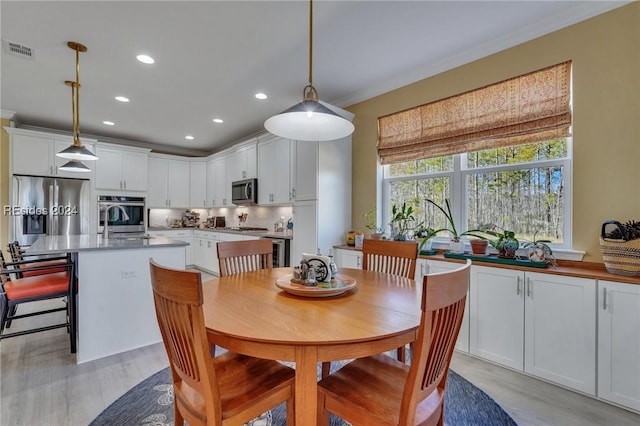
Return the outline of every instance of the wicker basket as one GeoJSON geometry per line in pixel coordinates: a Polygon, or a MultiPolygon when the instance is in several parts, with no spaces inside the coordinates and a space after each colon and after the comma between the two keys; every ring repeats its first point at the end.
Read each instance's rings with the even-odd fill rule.
{"type": "Polygon", "coordinates": [[[605,226],[610,225],[621,226],[618,222],[612,221],[603,222],[600,240],[600,245],[604,263],[608,272],[613,274],[634,277],[640,277],[640,239],[627,241],[621,240],[614,240],[605,238],[605,226]]]}

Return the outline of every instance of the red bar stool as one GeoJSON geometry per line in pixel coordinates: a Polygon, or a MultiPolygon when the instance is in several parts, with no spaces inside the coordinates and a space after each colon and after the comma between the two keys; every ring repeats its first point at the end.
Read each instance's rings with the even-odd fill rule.
{"type": "Polygon", "coordinates": [[[65,327],[70,335],[70,345],[71,353],[76,353],[76,335],[77,331],[76,322],[76,304],[75,265],[70,255],[66,255],[64,264],[59,263],[46,265],[37,261],[7,262],[0,251],[0,340],[13,337],[65,327]],[[66,311],[65,321],[49,325],[11,333],[5,333],[6,329],[10,328],[13,320],[52,313],[59,311],[66,311]],[[17,314],[18,305],[25,303],[46,300],[59,299],[63,302],[63,306],[49,309],[43,309],[21,315],[17,314]]]}

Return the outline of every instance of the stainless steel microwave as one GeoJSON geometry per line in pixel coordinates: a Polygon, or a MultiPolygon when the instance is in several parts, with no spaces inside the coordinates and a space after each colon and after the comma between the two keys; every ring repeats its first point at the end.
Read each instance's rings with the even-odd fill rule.
{"type": "Polygon", "coordinates": [[[236,205],[254,205],[258,203],[258,194],[257,179],[253,178],[254,179],[248,179],[237,181],[232,182],[232,203],[236,205]]]}

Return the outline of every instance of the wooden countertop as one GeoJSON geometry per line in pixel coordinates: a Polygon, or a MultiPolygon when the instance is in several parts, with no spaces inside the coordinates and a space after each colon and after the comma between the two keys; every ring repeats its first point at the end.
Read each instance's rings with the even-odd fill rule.
{"type": "MultiPolygon", "coordinates": [[[[491,263],[473,260],[473,264],[498,268],[528,271],[585,278],[612,281],[640,285],[640,277],[629,277],[621,275],[612,274],[607,271],[603,263],[587,262],[580,262],[564,260],[557,260],[557,266],[549,266],[543,269],[522,267],[522,266],[491,263]]],[[[428,256],[420,255],[419,259],[433,260],[458,263],[464,263],[466,260],[445,258],[444,251],[438,251],[437,255],[430,255],[428,256]]],[[[361,249],[346,245],[340,245],[333,248],[357,251],[361,251],[361,249]]]]}

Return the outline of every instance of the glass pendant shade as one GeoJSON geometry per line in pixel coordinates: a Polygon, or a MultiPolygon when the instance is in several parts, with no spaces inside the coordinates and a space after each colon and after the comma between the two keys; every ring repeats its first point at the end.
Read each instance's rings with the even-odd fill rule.
{"type": "Polygon", "coordinates": [[[78,160],[70,160],[70,161],[61,166],[58,167],[59,170],[73,172],[91,172],[91,171],[88,167],[78,160]]]}
{"type": "Polygon", "coordinates": [[[59,157],[71,160],[96,160],[99,158],[82,145],[77,145],[74,143],[62,151],[56,154],[59,157]]]}
{"type": "Polygon", "coordinates": [[[313,100],[303,100],[303,101],[275,116],[271,117],[265,121],[264,125],[267,131],[278,136],[290,139],[302,141],[322,141],[339,139],[349,135],[354,131],[354,125],[349,121],[336,114],[318,102],[313,100]]]}

